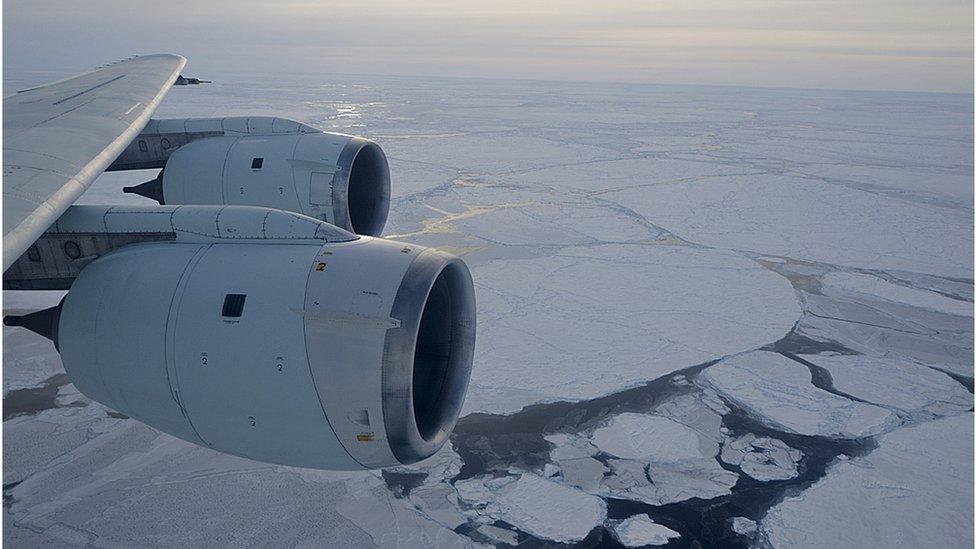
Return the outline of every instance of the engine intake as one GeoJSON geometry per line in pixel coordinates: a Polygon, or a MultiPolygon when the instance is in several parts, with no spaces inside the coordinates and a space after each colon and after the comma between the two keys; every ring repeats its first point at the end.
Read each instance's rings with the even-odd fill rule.
{"type": "Polygon", "coordinates": [[[300,213],[360,234],[378,236],[385,226],[390,206],[390,172],[385,154],[376,143],[359,137],[323,132],[294,121],[263,117],[240,117],[236,118],[154,120],[112,165],[111,170],[164,167],[156,179],[137,186],[123,188],[124,192],[139,194],[168,205],[199,204],[252,205],[275,208],[300,213]]]}

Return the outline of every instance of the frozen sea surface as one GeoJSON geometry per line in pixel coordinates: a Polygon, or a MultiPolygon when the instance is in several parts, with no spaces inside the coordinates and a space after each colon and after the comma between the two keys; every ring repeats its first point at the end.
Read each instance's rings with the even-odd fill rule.
{"type": "Polygon", "coordinates": [[[973,545],[973,459],[973,415],[968,413],[907,428],[879,437],[877,450],[866,456],[837,462],[830,467],[825,478],[797,496],[790,497],[770,510],[761,524],[762,533],[773,547],[817,547],[832,548],[844,546],[911,547],[968,547],[973,545]]]}
{"type": "Polygon", "coordinates": [[[877,434],[898,424],[896,417],[886,409],[840,396],[813,385],[811,373],[806,366],[781,354],[767,351],[756,351],[726,359],[705,370],[699,380],[731,402],[760,418],[771,427],[790,433],[837,438],[861,438],[877,434]]]}
{"type": "MultiPolygon", "coordinates": [[[[882,545],[972,546],[972,494],[954,489],[972,484],[973,290],[973,96],[953,95],[336,76],[213,74],[213,85],[173,89],[159,111],[160,117],[272,114],[297,118],[320,128],[372,137],[388,152],[394,184],[388,235],[462,254],[473,271],[480,311],[476,362],[465,410],[449,446],[425,463],[378,472],[336,473],[271,466],[208,451],[172,438],[88,401],[72,387],[51,344],[30,333],[4,327],[4,543],[13,546],[319,546],[340,540],[348,547],[459,547],[559,543],[609,547],[642,543],[708,547],[882,545]]],[[[104,174],[82,198],[82,203],[149,203],[119,189],[154,178],[155,171],[104,174]]],[[[60,293],[4,293],[4,310],[30,310],[56,304],[60,293]]],[[[66,75],[5,75],[6,84],[17,89],[66,75]]]]}
{"type": "Polygon", "coordinates": [[[559,542],[582,541],[593,528],[602,524],[606,516],[606,503],[599,498],[530,473],[524,473],[516,476],[493,477],[487,476],[458,481],[455,485],[462,503],[471,506],[473,516],[506,522],[523,531],[541,538],[559,542]]]}
{"type": "Polygon", "coordinates": [[[637,515],[621,521],[612,523],[611,532],[614,538],[627,547],[641,547],[650,545],[659,546],[668,544],[671,539],[681,537],[678,533],[662,525],[656,523],[646,515],[637,515]]]}
{"type": "Polygon", "coordinates": [[[866,357],[861,355],[818,356],[804,357],[817,366],[825,369],[830,375],[835,390],[870,403],[888,408],[910,417],[922,415],[927,417],[959,414],[973,408],[973,395],[962,385],[944,373],[924,365],[897,359],[866,357]]]}

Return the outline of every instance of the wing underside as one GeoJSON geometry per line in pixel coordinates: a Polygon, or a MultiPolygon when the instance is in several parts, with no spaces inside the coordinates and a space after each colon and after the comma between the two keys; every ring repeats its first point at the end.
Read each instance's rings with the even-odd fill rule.
{"type": "Polygon", "coordinates": [[[132,58],[65,80],[19,92],[3,99],[3,270],[7,269],[46,230],[54,223],[141,131],[166,93],[176,80],[186,61],[182,56],[164,54],[132,58]]]}

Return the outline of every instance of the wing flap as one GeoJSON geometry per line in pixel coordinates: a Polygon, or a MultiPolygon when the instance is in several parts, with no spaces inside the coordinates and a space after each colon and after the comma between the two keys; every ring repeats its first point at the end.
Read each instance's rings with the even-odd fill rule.
{"type": "Polygon", "coordinates": [[[4,99],[3,188],[3,269],[7,269],[76,200],[142,130],[186,63],[185,58],[175,55],[152,55],[130,59],[79,76],[20,92],[4,99]]]}

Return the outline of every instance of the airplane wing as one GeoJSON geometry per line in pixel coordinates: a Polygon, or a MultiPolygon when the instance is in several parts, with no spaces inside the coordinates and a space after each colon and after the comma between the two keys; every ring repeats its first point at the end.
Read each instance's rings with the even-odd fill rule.
{"type": "Polygon", "coordinates": [[[27,314],[4,316],[3,325],[25,328],[53,341],[72,384],[89,398],[183,440],[240,456],[293,466],[348,470],[411,464],[433,455],[447,442],[461,412],[474,357],[477,308],[471,273],[461,259],[435,249],[379,238],[390,210],[390,176],[387,158],[377,143],[354,136],[324,132],[292,120],[263,116],[147,120],[168,87],[197,81],[178,76],[186,60],[170,55],[133,59],[72,79],[23,92],[5,100],[4,261],[3,290],[70,290],[57,306],[27,314]],[[163,168],[154,180],[127,190],[161,204],[90,206],[71,205],[101,171],[147,168],[163,168]]]}
{"type": "Polygon", "coordinates": [[[131,58],[75,77],[19,92],[3,99],[3,271],[7,270],[84,192],[142,130],[166,93],[178,78],[187,60],[181,56],[165,54],[131,58]]]}

